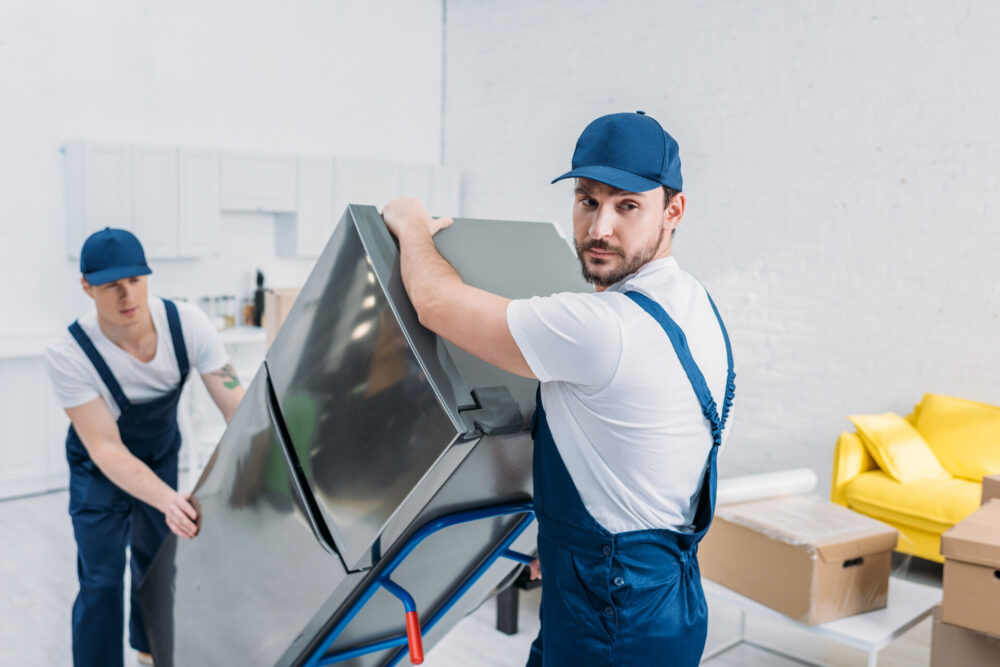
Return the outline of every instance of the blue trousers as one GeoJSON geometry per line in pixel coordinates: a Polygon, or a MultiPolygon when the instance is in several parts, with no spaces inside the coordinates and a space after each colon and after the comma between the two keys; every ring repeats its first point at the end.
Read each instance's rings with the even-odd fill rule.
{"type": "MultiPolygon", "coordinates": [[[[70,511],[77,547],[77,570],[80,588],[72,610],[73,656],[75,666],[114,667],[123,666],[122,631],[124,620],[124,578],[127,546],[131,552],[131,610],[129,622],[130,645],[139,651],[150,652],[138,603],[138,586],[169,531],[161,512],[117,489],[110,499],[104,494],[95,494],[111,502],[94,503],[92,493],[90,501],[74,498],[73,487],[89,487],[111,485],[99,471],[72,470],[70,511]]],[[[176,489],[177,459],[172,456],[170,461],[154,470],[165,481],[176,489]]]]}

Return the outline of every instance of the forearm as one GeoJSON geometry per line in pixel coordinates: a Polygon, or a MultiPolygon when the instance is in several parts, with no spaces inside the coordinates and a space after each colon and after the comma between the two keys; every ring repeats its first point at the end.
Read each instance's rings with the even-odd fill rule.
{"type": "Polygon", "coordinates": [[[104,475],[113,483],[127,493],[136,498],[163,512],[176,492],[162,480],[144,463],[136,457],[121,443],[109,443],[91,450],[91,458],[104,475]]]}
{"type": "Polygon", "coordinates": [[[450,218],[432,218],[418,199],[397,199],[386,205],[383,216],[389,231],[399,240],[401,271],[404,286],[423,326],[467,352],[501,369],[526,377],[534,377],[512,335],[507,322],[507,308],[511,299],[466,284],[455,270],[439,252],[433,241],[433,235],[453,222],[450,218]]]}
{"type": "Polygon", "coordinates": [[[225,402],[219,408],[227,424],[231,422],[234,414],[245,393],[243,386],[237,386],[231,390],[225,402]]]}
{"type": "Polygon", "coordinates": [[[458,273],[444,258],[437,249],[430,234],[422,228],[411,228],[399,237],[401,270],[404,286],[422,324],[433,331],[440,333],[441,318],[447,315],[447,299],[465,284],[458,273]]]}
{"type": "Polygon", "coordinates": [[[244,390],[231,363],[227,362],[221,369],[201,375],[207,390],[228,424],[231,420],[238,406],[244,395],[244,390]]]}

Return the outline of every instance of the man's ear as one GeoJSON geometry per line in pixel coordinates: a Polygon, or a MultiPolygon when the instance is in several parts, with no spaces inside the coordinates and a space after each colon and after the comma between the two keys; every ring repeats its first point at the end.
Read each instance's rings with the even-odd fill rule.
{"type": "Polygon", "coordinates": [[[680,223],[684,215],[686,208],[686,198],[684,193],[677,193],[667,204],[663,213],[663,221],[665,230],[672,232],[680,223]]]}
{"type": "Polygon", "coordinates": [[[93,299],[93,291],[92,293],[93,288],[82,275],[80,279],[81,286],[84,292],[93,299]]]}

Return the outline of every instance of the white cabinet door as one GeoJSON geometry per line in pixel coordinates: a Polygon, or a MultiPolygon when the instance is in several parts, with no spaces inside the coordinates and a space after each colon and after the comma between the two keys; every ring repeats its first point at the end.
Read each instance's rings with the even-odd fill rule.
{"type": "Polygon", "coordinates": [[[49,451],[46,445],[48,431],[47,424],[47,378],[42,357],[0,358],[0,421],[3,431],[0,441],[0,498],[47,491],[47,476],[49,468],[49,451]]]}
{"type": "Polygon", "coordinates": [[[133,187],[133,230],[143,246],[147,259],[173,258],[177,256],[178,244],[177,149],[171,148],[132,147],[133,187]]]}
{"type": "Polygon", "coordinates": [[[38,372],[44,375],[45,393],[46,419],[45,417],[46,433],[45,448],[47,452],[47,463],[46,490],[64,489],[68,487],[68,481],[69,470],[66,458],[65,441],[70,422],[63,408],[59,405],[58,400],[45,372],[43,358],[38,358],[39,365],[38,372]]]}
{"type": "Polygon", "coordinates": [[[223,210],[295,213],[297,200],[297,158],[293,156],[281,156],[228,152],[223,152],[221,168],[221,204],[223,210]]]}
{"type": "Polygon", "coordinates": [[[298,186],[297,213],[293,215],[276,215],[275,237],[277,254],[285,256],[318,257],[324,248],[336,222],[333,205],[334,162],[330,158],[300,157],[298,161],[298,186]]]}
{"type": "Polygon", "coordinates": [[[70,142],[65,145],[64,150],[66,173],[66,229],[67,255],[72,258],[77,258],[84,240],[93,232],[106,227],[132,229],[132,172],[130,148],[126,145],[78,142],[70,142]]]}
{"type": "Polygon", "coordinates": [[[179,257],[207,257],[217,254],[220,221],[219,180],[219,161],[217,151],[181,148],[178,155],[178,204],[179,208],[177,241],[179,257]]]}
{"type": "Polygon", "coordinates": [[[444,216],[455,217],[460,215],[459,205],[460,181],[460,175],[457,169],[445,167],[434,167],[431,172],[430,194],[428,198],[428,209],[431,214],[438,217],[444,216]]]}
{"type": "Polygon", "coordinates": [[[430,198],[432,177],[431,177],[432,167],[416,165],[403,165],[400,169],[400,183],[398,196],[415,197],[420,199],[427,205],[430,198]]]}
{"type": "Polygon", "coordinates": [[[352,159],[337,159],[334,163],[334,213],[338,221],[349,204],[373,205],[381,210],[388,201],[401,195],[400,165],[396,163],[370,160],[352,159]]]}

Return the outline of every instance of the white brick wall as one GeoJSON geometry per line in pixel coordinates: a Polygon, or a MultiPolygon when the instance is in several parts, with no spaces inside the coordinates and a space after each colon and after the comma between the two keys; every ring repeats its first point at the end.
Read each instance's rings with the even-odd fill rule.
{"type": "Polygon", "coordinates": [[[984,0],[950,2],[717,2],[509,0],[505,2],[446,1],[444,163],[464,170],[464,212],[469,216],[557,220],[569,231],[571,185],[548,186],[548,181],[568,168],[575,139],[588,121],[604,113],[645,109],[679,139],[690,209],[674,243],[679,262],[709,286],[730,328],[738,364],[737,422],[723,459],[723,474],[807,465],[817,470],[826,493],[834,443],[850,412],[909,411],[925,391],[948,393],[1000,404],[1000,267],[1000,188],[1000,89],[998,85],[1000,4],[984,0]]]}

